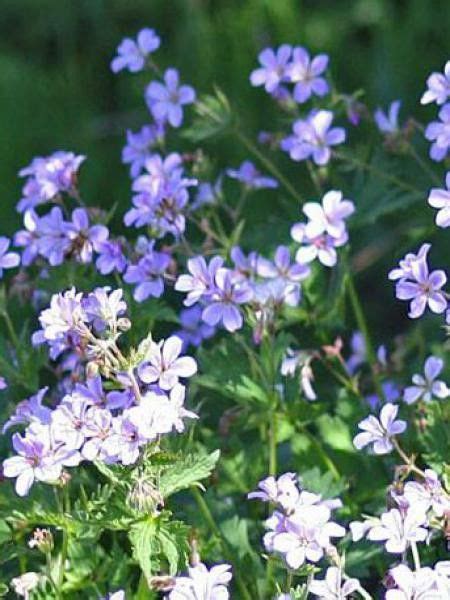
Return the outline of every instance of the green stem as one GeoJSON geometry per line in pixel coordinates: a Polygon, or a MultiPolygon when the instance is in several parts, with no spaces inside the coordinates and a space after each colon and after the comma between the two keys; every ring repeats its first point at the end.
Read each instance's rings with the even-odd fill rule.
{"type": "Polygon", "coordinates": [[[413,541],[411,543],[411,549],[414,563],[414,567],[416,571],[420,570],[421,566],[420,556],[418,550],[417,543],[413,541]]]}
{"type": "Polygon", "coordinates": [[[1,313],[5,321],[6,326],[8,331],[8,333],[17,351],[20,349],[20,341],[15,331],[15,329],[12,321],[9,315],[9,314],[5,308],[1,313]]]}
{"type": "Polygon", "coordinates": [[[362,334],[364,339],[368,361],[371,367],[374,384],[380,399],[384,399],[384,394],[377,370],[377,359],[370,335],[368,326],[354,282],[351,274],[348,270],[347,275],[347,289],[355,317],[358,327],[362,334]]]}
{"type": "Polygon", "coordinates": [[[306,436],[323,462],[326,469],[331,472],[336,481],[341,479],[340,472],[334,463],[328,455],[321,444],[312,433],[308,431],[305,425],[301,423],[295,423],[298,430],[306,436]]]}
{"type": "Polygon", "coordinates": [[[368,164],[356,158],[349,157],[335,151],[334,156],[340,160],[360,169],[365,170],[375,175],[380,178],[393,184],[399,188],[422,197],[424,193],[407,182],[376,167],[370,164],[368,164]]]}
{"type": "Polygon", "coordinates": [[[269,428],[269,475],[273,476],[277,476],[277,417],[276,410],[273,409],[271,413],[270,423],[269,428]]]}
{"type": "MultiPolygon", "coordinates": [[[[204,498],[197,487],[191,487],[190,490],[205,521],[210,529],[214,534],[220,540],[224,554],[227,560],[233,563],[234,552],[222,534],[204,498]]],[[[235,570],[234,573],[235,580],[241,596],[239,596],[245,600],[254,600],[248,590],[239,572],[235,570]]]]}
{"type": "Polygon", "coordinates": [[[293,186],[284,176],[273,162],[265,156],[247,136],[236,128],[234,131],[238,138],[242,143],[264,166],[284,187],[294,199],[302,204],[304,201],[301,195],[297,192],[293,186]]]}
{"type": "Polygon", "coordinates": [[[415,149],[412,144],[409,147],[409,152],[412,157],[423,171],[432,181],[436,185],[440,187],[442,186],[440,179],[437,175],[422,158],[415,149]]]}
{"type": "MultiPolygon", "coordinates": [[[[60,566],[58,576],[57,587],[59,595],[62,597],[62,592],[61,590],[64,582],[65,570],[65,564],[67,559],[69,539],[69,533],[67,527],[64,526],[62,529],[62,543],[60,559],[60,566]]],[[[62,516],[64,517],[66,513],[70,512],[70,499],[68,491],[68,485],[67,483],[62,486],[62,500],[60,504],[62,516]]]]}

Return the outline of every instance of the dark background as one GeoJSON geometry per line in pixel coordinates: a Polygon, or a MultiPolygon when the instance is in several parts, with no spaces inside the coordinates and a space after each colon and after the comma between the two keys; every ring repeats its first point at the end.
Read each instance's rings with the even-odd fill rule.
{"type": "MultiPolygon", "coordinates": [[[[363,88],[365,100],[371,109],[397,98],[403,98],[402,117],[413,115],[425,123],[435,116],[435,107],[420,107],[419,100],[429,72],[442,69],[448,55],[450,34],[450,5],[449,1],[397,0],[120,0],[2,0],[0,10],[0,108],[2,153],[0,163],[0,216],[2,233],[12,234],[20,225],[20,218],[13,208],[20,196],[21,183],[15,174],[36,155],[45,155],[57,149],[71,150],[89,156],[81,172],[82,193],[88,203],[108,207],[117,201],[121,215],[130,202],[130,185],[127,168],[119,162],[126,127],[136,129],[149,120],[141,91],[150,77],[148,73],[136,75],[111,73],[109,63],[120,40],[146,26],[155,28],[163,40],[157,56],[159,64],[178,66],[184,82],[192,84],[200,94],[209,91],[216,82],[240,111],[247,130],[253,137],[261,129],[271,129],[275,107],[262,91],[251,89],[248,79],[260,48],[285,42],[305,45],[312,53],[325,52],[330,55],[332,77],[337,89],[348,92],[363,88]]],[[[392,286],[385,284],[386,269],[397,257],[397,241],[391,239],[388,253],[376,277],[360,281],[367,291],[367,303],[388,299],[393,328],[406,307],[392,300],[392,286]],[[374,284],[378,277],[383,278],[382,285],[374,284]]],[[[246,156],[245,151],[229,142],[214,147],[214,159],[219,167],[238,164],[246,156]]],[[[385,237],[399,218],[395,215],[394,223],[382,222],[355,233],[353,239],[356,249],[361,249],[382,233],[385,237]]],[[[295,167],[283,155],[279,159],[296,176],[295,167]]],[[[425,196],[421,208],[432,225],[433,212],[425,207],[425,196]]],[[[406,250],[411,241],[406,238],[403,242],[406,250]]],[[[444,169],[434,166],[440,177],[444,169]]],[[[379,324],[387,317],[382,312],[379,324]]],[[[301,179],[294,183],[301,189],[301,179]]]]}

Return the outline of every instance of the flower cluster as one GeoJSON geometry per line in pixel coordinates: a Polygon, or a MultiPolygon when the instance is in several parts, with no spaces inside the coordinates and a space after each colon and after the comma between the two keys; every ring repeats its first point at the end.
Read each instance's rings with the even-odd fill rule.
{"type": "Polygon", "coordinates": [[[51,408],[43,404],[46,388],[18,405],[15,413],[4,426],[4,432],[11,427],[26,425],[24,435],[14,433],[12,440],[17,455],[5,460],[3,464],[4,477],[16,478],[16,490],[19,495],[26,495],[35,480],[54,483],[60,478],[64,467],[78,466],[82,460],[131,465],[137,461],[142,447],[158,440],[161,435],[184,431],[184,418],[197,418],[194,413],[184,408],[185,389],[179,380],[191,377],[198,368],[192,357],[180,356],[183,341],[173,335],[157,344],[151,339],[144,341],[139,348],[137,362],[131,364],[122,354],[117,345],[120,334],[131,325],[124,316],[127,307],[122,298],[122,290],[111,291],[107,288],[99,288],[86,296],[71,289],[64,293],[53,296],[50,307],[42,312],[40,318],[42,329],[34,335],[34,343],[48,343],[53,359],[65,352],[76,351],[88,360],[86,384],[76,383],[55,407],[51,408]],[[93,365],[101,374],[89,377],[93,365]],[[107,379],[115,385],[112,389],[105,387],[107,379]]]}
{"type": "Polygon", "coordinates": [[[264,545],[267,551],[281,555],[290,569],[298,569],[307,561],[314,563],[320,561],[325,554],[333,552],[332,538],[345,536],[345,529],[340,525],[330,520],[332,510],[340,507],[343,503],[338,499],[324,501],[320,495],[311,493],[300,488],[294,473],[286,473],[277,479],[270,477],[261,481],[258,486],[258,491],[250,493],[248,497],[276,504],[276,509],[265,523],[268,532],[264,537],[264,545]]]}
{"type": "Polygon", "coordinates": [[[337,261],[336,248],[343,246],[348,240],[348,235],[346,227],[346,220],[355,210],[353,202],[343,199],[343,194],[339,191],[331,190],[323,196],[321,204],[309,202],[303,206],[303,211],[308,219],[307,223],[296,223],[291,229],[291,235],[294,240],[301,245],[296,254],[296,261],[301,264],[309,263],[317,258],[322,264],[328,267],[333,267],[337,261]]]}
{"type": "Polygon", "coordinates": [[[426,139],[433,142],[430,148],[430,158],[438,162],[443,160],[447,157],[450,146],[450,105],[447,101],[450,97],[450,60],[445,65],[444,73],[432,73],[427,80],[427,84],[428,88],[421,98],[421,104],[435,103],[438,105],[443,105],[438,114],[439,120],[431,122],[425,129],[425,135],[426,139]]]}

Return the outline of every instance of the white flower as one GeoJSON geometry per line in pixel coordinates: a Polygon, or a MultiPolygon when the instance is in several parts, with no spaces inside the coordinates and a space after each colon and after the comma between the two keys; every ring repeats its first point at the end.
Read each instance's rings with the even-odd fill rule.
{"type": "Polygon", "coordinates": [[[324,600],[342,600],[354,592],[359,588],[359,581],[356,579],[348,579],[342,583],[342,573],[340,569],[336,567],[329,567],[326,572],[325,579],[321,580],[314,579],[309,586],[309,591],[313,594],[324,600]]]}
{"type": "Polygon", "coordinates": [[[165,340],[160,341],[159,344],[152,341],[146,355],[145,360],[138,370],[140,379],[145,383],[158,383],[159,387],[164,390],[171,390],[178,382],[180,377],[187,378],[193,376],[197,371],[197,365],[195,360],[191,357],[186,356],[180,357],[183,344],[182,340],[175,335],[165,340]]]}
{"type": "Polygon", "coordinates": [[[404,432],[407,426],[406,422],[402,420],[395,420],[399,407],[391,403],[387,403],[381,408],[379,420],[371,414],[357,425],[363,431],[355,436],[353,442],[358,451],[369,444],[373,444],[373,451],[377,454],[386,454],[392,451],[393,447],[391,437],[404,432]]]}
{"type": "Polygon", "coordinates": [[[426,477],[422,483],[415,481],[409,481],[405,484],[403,494],[409,505],[421,510],[426,513],[431,507],[437,517],[442,517],[445,511],[450,511],[450,498],[445,492],[435,471],[428,469],[424,471],[426,477]]]}
{"type": "Polygon", "coordinates": [[[226,564],[215,565],[209,570],[202,562],[197,565],[189,568],[189,576],[175,577],[175,586],[168,596],[168,600],[229,600],[229,594],[227,587],[232,577],[230,565],[226,564]]]}
{"type": "Polygon", "coordinates": [[[23,597],[27,600],[30,598],[29,592],[37,587],[39,583],[40,579],[39,575],[35,572],[26,572],[20,576],[12,579],[11,584],[16,594],[23,597]]]}
{"type": "Polygon", "coordinates": [[[346,229],[345,219],[349,217],[355,210],[353,202],[348,200],[343,199],[343,195],[341,191],[331,190],[324,195],[322,199],[322,205],[314,202],[307,202],[303,207],[303,211],[309,219],[305,229],[305,233],[308,238],[314,238],[322,234],[327,233],[335,238],[339,238],[345,233],[346,229]]]}
{"type": "Polygon", "coordinates": [[[414,572],[407,566],[402,564],[390,570],[390,574],[394,580],[397,588],[388,590],[385,595],[386,600],[443,600],[447,597],[441,595],[438,591],[436,583],[436,576],[432,568],[427,567],[421,568],[414,572]]]}
{"type": "Polygon", "coordinates": [[[380,518],[380,524],[372,526],[367,535],[367,539],[374,541],[384,541],[387,552],[398,554],[403,553],[411,542],[419,542],[425,540],[428,533],[426,528],[424,527],[427,523],[426,515],[422,511],[411,506],[403,517],[399,509],[392,509],[382,514],[380,518]]]}

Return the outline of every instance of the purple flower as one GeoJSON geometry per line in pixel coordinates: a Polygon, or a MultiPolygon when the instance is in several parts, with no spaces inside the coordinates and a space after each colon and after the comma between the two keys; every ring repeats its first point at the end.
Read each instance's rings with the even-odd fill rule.
{"type": "Polygon", "coordinates": [[[333,120],[333,112],[326,110],[319,110],[311,113],[306,120],[297,120],[293,126],[293,134],[281,141],[281,148],[289,153],[292,160],[299,161],[305,160],[311,158],[318,165],[324,165],[329,162],[331,155],[330,146],[338,145],[345,141],[346,135],[344,128],[330,128],[333,120]]]}
{"type": "Polygon", "coordinates": [[[280,83],[288,80],[287,75],[287,68],[292,52],[292,46],[285,44],[279,47],[276,51],[270,48],[266,48],[257,56],[261,67],[253,71],[250,76],[250,81],[253,87],[264,85],[266,91],[271,94],[276,91],[280,83]]]}
{"type": "Polygon", "coordinates": [[[372,410],[376,410],[382,403],[384,401],[392,403],[396,402],[400,397],[400,392],[399,388],[396,383],[390,380],[385,380],[381,385],[382,390],[383,394],[383,399],[377,394],[372,394],[365,397],[365,399],[371,409],[372,410]]]}
{"type": "Polygon", "coordinates": [[[329,521],[331,514],[330,509],[323,505],[304,505],[292,515],[285,519],[284,526],[286,530],[275,533],[271,540],[271,546],[275,552],[282,554],[288,567],[292,569],[299,569],[306,561],[317,562],[324,556],[325,550],[330,547],[330,537],[341,537],[345,535],[345,529],[336,523],[329,521]]]}
{"type": "Polygon", "coordinates": [[[392,135],[398,133],[399,129],[398,116],[401,105],[401,100],[396,100],[391,103],[387,112],[385,113],[379,108],[375,111],[374,115],[374,119],[377,127],[381,133],[388,134],[392,135]]]}
{"type": "Polygon", "coordinates": [[[124,254],[121,242],[114,240],[107,240],[96,245],[96,249],[99,256],[98,256],[95,264],[97,269],[103,276],[111,273],[114,271],[121,273],[127,268],[127,260],[124,254]]]}
{"type": "Polygon", "coordinates": [[[116,455],[111,456],[108,452],[107,440],[112,434],[112,426],[113,418],[110,411],[96,406],[92,406],[86,412],[85,420],[83,425],[81,431],[87,441],[84,444],[81,453],[86,460],[93,461],[97,459],[103,460],[106,462],[116,462],[116,455]]]}
{"type": "Polygon", "coordinates": [[[340,247],[346,244],[348,240],[348,235],[345,231],[340,237],[336,238],[328,234],[321,234],[316,237],[310,238],[306,235],[306,226],[303,222],[292,225],[291,232],[291,237],[297,242],[302,245],[297,251],[295,259],[299,264],[307,264],[317,258],[324,266],[333,267],[337,261],[337,257],[336,248],[340,247]]]}
{"type": "Polygon", "coordinates": [[[57,151],[47,157],[38,157],[34,158],[31,164],[19,171],[19,176],[28,178],[22,191],[23,197],[19,202],[16,209],[21,212],[52,200],[55,196],[62,192],[67,192],[71,193],[76,187],[77,174],[80,166],[86,157],[82,155],[76,155],[71,152],[57,151]]]}
{"type": "Polygon", "coordinates": [[[146,161],[152,156],[152,148],[162,141],[164,137],[164,127],[159,123],[143,126],[138,132],[134,133],[127,129],[127,142],[122,151],[122,162],[125,164],[130,164],[130,174],[133,179],[137,177],[143,169],[146,161]]]}
{"type": "Polygon", "coordinates": [[[386,552],[397,554],[405,552],[411,542],[417,542],[424,541],[427,537],[428,533],[425,527],[427,521],[425,513],[421,510],[411,507],[403,514],[396,508],[390,510],[382,514],[380,518],[380,524],[377,524],[370,528],[366,538],[372,541],[385,541],[386,552]]]}
{"type": "Polygon", "coordinates": [[[138,369],[140,379],[145,383],[157,383],[162,390],[171,390],[178,382],[179,378],[188,378],[194,375],[197,371],[197,365],[195,360],[191,357],[186,356],[180,357],[182,349],[182,340],[174,335],[158,344],[152,341],[143,362],[138,369]]]}
{"type": "Polygon", "coordinates": [[[8,385],[6,381],[3,376],[0,376],[0,391],[2,391],[8,388],[8,385]]]}
{"type": "Polygon", "coordinates": [[[447,305],[447,301],[444,293],[440,289],[446,284],[447,278],[444,270],[436,270],[429,273],[426,257],[411,262],[411,277],[412,281],[403,278],[398,281],[396,285],[396,297],[401,300],[411,300],[409,314],[409,318],[416,318],[421,317],[427,305],[432,312],[439,314],[445,312],[447,305]]]}
{"type": "Polygon", "coordinates": [[[62,445],[54,447],[49,425],[41,425],[35,423],[28,428],[24,437],[17,433],[12,436],[12,443],[17,455],[7,459],[3,463],[3,473],[5,477],[16,478],[15,488],[18,495],[23,496],[27,495],[34,481],[55,482],[61,474],[63,466],[76,466],[79,462],[78,452],[66,449],[62,445]]]}
{"type": "Polygon", "coordinates": [[[242,327],[243,323],[243,317],[239,305],[249,302],[253,296],[253,291],[247,282],[233,276],[233,272],[225,268],[221,268],[216,271],[214,282],[215,289],[211,297],[211,303],[204,308],[202,315],[202,319],[210,326],[214,326],[221,322],[227,331],[232,332],[242,327]]]}
{"type": "Polygon", "coordinates": [[[338,567],[329,567],[326,572],[325,578],[321,580],[313,579],[309,585],[308,590],[311,593],[317,596],[322,600],[343,600],[359,589],[361,583],[356,579],[348,578],[344,580],[342,572],[338,567]]]}
{"type": "Polygon", "coordinates": [[[421,483],[417,481],[409,481],[404,484],[403,495],[409,506],[413,506],[418,510],[427,513],[430,508],[437,517],[442,517],[446,511],[450,510],[450,499],[443,488],[436,472],[430,469],[424,471],[425,477],[421,483]]]}
{"type": "Polygon", "coordinates": [[[202,341],[210,338],[215,334],[216,330],[215,328],[201,321],[202,309],[199,305],[197,305],[184,309],[180,313],[180,323],[182,328],[173,334],[183,340],[183,349],[185,351],[190,344],[197,347],[202,343],[202,341]]]}
{"type": "MultiPolygon", "coordinates": [[[[437,226],[444,228],[450,227],[450,172],[447,172],[446,177],[446,190],[439,188],[432,188],[428,197],[428,203],[434,208],[439,209],[436,215],[435,221],[437,226]]],[[[448,64],[450,65],[450,60],[448,64]]]]}
{"type": "Polygon", "coordinates": [[[300,492],[298,486],[297,476],[293,473],[285,473],[276,479],[272,476],[262,480],[258,483],[258,490],[247,495],[248,499],[257,499],[266,502],[271,502],[275,504],[279,504],[283,510],[288,511],[294,508],[298,501],[300,496],[300,492]]]}
{"type": "Polygon", "coordinates": [[[82,332],[84,324],[87,320],[87,316],[82,306],[82,293],[77,293],[74,287],[65,292],[53,295],[50,303],[50,307],[41,312],[39,319],[42,329],[39,333],[41,333],[44,340],[57,341],[64,341],[67,335],[73,334],[76,336],[82,332]]]}
{"type": "Polygon", "coordinates": [[[180,179],[183,173],[182,158],[179,153],[174,152],[164,157],[158,154],[154,154],[144,162],[145,172],[133,182],[133,190],[137,192],[143,192],[151,194],[153,197],[157,197],[163,189],[166,183],[172,179],[180,179]]]}
{"type": "Polygon", "coordinates": [[[88,263],[92,261],[93,251],[98,249],[108,238],[109,232],[107,227],[101,224],[90,226],[88,212],[82,208],[77,208],[72,213],[72,221],[67,224],[68,237],[71,241],[72,246],[71,251],[81,263],[88,263]]]}
{"type": "Polygon", "coordinates": [[[388,276],[390,280],[395,280],[405,278],[414,278],[412,271],[412,264],[417,261],[426,260],[429,251],[431,247],[431,244],[426,243],[421,246],[417,255],[412,253],[408,253],[399,263],[399,267],[393,269],[389,272],[388,276]]]}
{"type": "Polygon", "coordinates": [[[450,145],[450,103],[446,103],[440,110],[438,115],[440,120],[431,122],[425,129],[425,136],[427,140],[435,142],[430,146],[430,158],[438,162],[444,160],[447,156],[450,145]]]}
{"type": "Polygon", "coordinates": [[[53,411],[51,420],[54,439],[58,442],[63,443],[68,448],[72,450],[79,450],[85,442],[85,437],[82,430],[86,422],[86,413],[90,404],[85,398],[72,395],[64,397],[60,405],[53,411]]]}
{"type": "Polygon", "coordinates": [[[355,373],[359,366],[366,362],[367,358],[367,354],[365,340],[363,335],[361,331],[357,331],[353,333],[350,343],[352,354],[346,362],[347,371],[352,375],[355,373]]]}
{"type": "Polygon", "coordinates": [[[327,68],[329,59],[327,55],[323,54],[317,56],[311,60],[309,54],[305,48],[301,47],[294,47],[292,54],[292,60],[287,69],[287,74],[289,81],[295,84],[293,96],[297,103],[305,103],[313,94],[322,97],[328,93],[329,89],[328,84],[324,78],[320,76],[327,68]]]}
{"type": "Polygon", "coordinates": [[[0,279],[3,275],[3,270],[12,268],[17,267],[20,263],[20,257],[17,253],[13,252],[8,252],[10,244],[10,240],[6,237],[0,236],[0,279]]]}
{"type": "Polygon", "coordinates": [[[424,369],[424,376],[417,374],[413,375],[412,380],[414,385],[406,387],[403,398],[407,404],[411,404],[421,400],[425,402],[430,402],[435,397],[441,399],[447,398],[450,394],[450,390],[444,382],[437,379],[444,366],[443,360],[433,356],[429,356],[425,362],[424,369]]]}
{"type": "Polygon", "coordinates": [[[62,211],[59,207],[53,207],[48,214],[39,219],[36,232],[38,235],[37,245],[40,255],[46,258],[51,266],[56,266],[62,264],[66,255],[71,247],[71,241],[68,236],[68,224],[64,219],[62,211]]]}
{"type": "Polygon", "coordinates": [[[153,29],[145,28],[138,33],[136,41],[126,37],[120,44],[117,49],[117,56],[111,61],[111,70],[116,73],[124,69],[134,73],[141,71],[144,67],[148,56],[159,48],[160,44],[160,39],[153,29]]]}
{"type": "Polygon", "coordinates": [[[434,102],[439,105],[444,104],[450,96],[450,61],[447,61],[444,68],[444,74],[440,73],[434,72],[428,77],[427,82],[428,89],[424,93],[421,99],[421,104],[426,104],[434,102]]]}
{"type": "Polygon", "coordinates": [[[23,248],[21,259],[22,264],[24,267],[31,265],[39,254],[39,217],[33,209],[29,209],[24,214],[23,220],[25,229],[15,233],[14,238],[14,245],[23,248]]]}
{"type": "Polygon", "coordinates": [[[227,564],[221,564],[215,565],[209,569],[202,563],[198,563],[194,566],[188,568],[188,576],[175,577],[175,586],[170,593],[166,596],[167,600],[228,600],[230,596],[227,588],[229,583],[232,578],[231,570],[231,566],[227,564]]]}
{"type": "Polygon", "coordinates": [[[208,264],[202,256],[192,258],[188,259],[187,266],[190,274],[184,274],[179,276],[175,284],[175,290],[182,292],[187,292],[187,296],[184,302],[185,306],[191,306],[197,302],[202,298],[209,295],[214,285],[215,277],[218,270],[223,264],[223,259],[218,256],[213,257],[208,264]]]}
{"type": "Polygon", "coordinates": [[[322,234],[326,233],[335,238],[340,238],[346,233],[346,225],[345,220],[354,212],[355,208],[353,202],[349,200],[343,199],[343,195],[341,191],[331,190],[324,195],[322,199],[322,205],[315,202],[308,202],[304,204],[303,211],[309,220],[305,228],[305,233],[308,238],[315,238],[322,234]]]}
{"type": "Polygon", "coordinates": [[[112,289],[108,286],[96,288],[93,292],[88,294],[87,298],[83,299],[82,304],[86,317],[86,320],[91,323],[97,332],[101,332],[108,328],[114,333],[117,333],[118,325],[118,317],[124,314],[127,309],[126,303],[123,299],[123,289],[110,290],[112,289]]]}
{"type": "Polygon", "coordinates": [[[261,257],[257,258],[257,272],[259,276],[272,279],[281,284],[282,292],[281,296],[284,302],[289,306],[297,306],[300,299],[300,282],[310,275],[310,268],[306,265],[297,263],[291,264],[290,250],[285,246],[279,246],[276,251],[274,257],[274,263],[261,257]]]}
{"type": "Polygon", "coordinates": [[[50,408],[42,405],[42,401],[49,388],[45,387],[41,389],[34,395],[20,402],[16,407],[14,414],[7,420],[2,429],[2,433],[4,433],[10,428],[17,425],[27,425],[33,422],[37,422],[45,425],[46,424],[50,423],[50,416],[52,412],[50,408]]]}
{"type": "Polygon", "coordinates": [[[274,179],[270,177],[264,176],[259,172],[251,161],[244,161],[240,166],[238,170],[234,169],[227,169],[226,173],[231,178],[236,179],[244,184],[249,189],[278,188],[278,182],[274,179]]]}
{"type": "Polygon", "coordinates": [[[391,452],[393,448],[391,437],[402,433],[406,430],[407,424],[404,420],[395,420],[398,412],[399,406],[387,402],[381,409],[379,420],[372,414],[357,425],[363,432],[356,435],[353,441],[355,447],[359,450],[370,444],[373,444],[373,451],[377,454],[386,454],[391,452]]]}
{"type": "Polygon", "coordinates": [[[163,276],[167,269],[170,263],[170,255],[166,253],[153,250],[153,245],[151,245],[144,257],[140,259],[136,265],[129,265],[124,275],[124,281],[128,283],[136,285],[133,294],[134,299],[138,302],[142,302],[150,297],[160,298],[164,290],[164,283],[163,276]]]}
{"type": "Polygon", "coordinates": [[[145,94],[146,102],[155,120],[160,123],[168,122],[173,127],[178,127],[182,124],[183,116],[183,106],[195,102],[195,91],[191,86],[185,85],[179,85],[179,75],[176,69],[171,68],[166,70],[164,77],[164,84],[154,81],[148,85],[145,94]]]}

